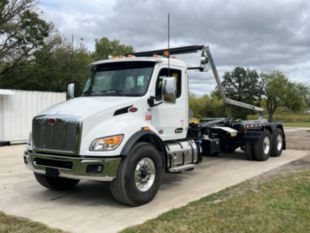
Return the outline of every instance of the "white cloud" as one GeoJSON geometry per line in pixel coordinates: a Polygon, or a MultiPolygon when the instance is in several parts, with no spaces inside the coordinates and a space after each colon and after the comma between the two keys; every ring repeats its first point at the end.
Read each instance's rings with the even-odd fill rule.
{"type": "MultiPolygon", "coordinates": [[[[306,0],[264,0],[256,1],[240,0],[218,1],[213,0],[207,1],[173,0],[169,1],[159,0],[155,1],[147,0],[94,0],[90,1],[82,0],[41,0],[38,7],[44,12],[42,17],[53,22],[58,30],[70,40],[72,34],[76,39],[83,38],[89,48],[93,50],[95,38],[100,38],[104,36],[133,45],[136,50],[157,49],[167,45],[167,13],[170,12],[171,18],[171,46],[177,46],[195,44],[209,44],[221,75],[226,71],[230,71],[236,66],[244,66],[267,72],[278,69],[282,71],[292,80],[310,84],[310,2],[306,0]]],[[[190,84],[195,93],[202,93],[206,90],[211,90],[214,86],[204,79],[194,77],[190,84]],[[201,85],[196,83],[201,81],[201,85]]]]}

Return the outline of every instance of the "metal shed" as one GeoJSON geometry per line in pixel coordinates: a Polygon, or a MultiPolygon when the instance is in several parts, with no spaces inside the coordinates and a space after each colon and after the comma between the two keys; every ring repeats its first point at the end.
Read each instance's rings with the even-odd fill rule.
{"type": "Polygon", "coordinates": [[[31,124],[33,116],[50,106],[60,102],[65,101],[66,97],[65,93],[44,92],[38,91],[30,91],[14,90],[0,89],[0,144],[9,143],[13,144],[27,142],[31,128],[31,124]]]}

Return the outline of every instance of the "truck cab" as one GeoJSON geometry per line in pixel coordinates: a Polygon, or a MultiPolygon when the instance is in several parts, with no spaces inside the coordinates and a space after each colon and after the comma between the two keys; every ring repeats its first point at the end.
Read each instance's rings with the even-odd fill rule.
{"type": "Polygon", "coordinates": [[[125,57],[98,61],[91,64],[88,78],[81,96],[74,98],[74,85],[69,83],[68,90],[69,100],[50,107],[33,118],[32,132],[24,154],[24,161],[27,167],[32,170],[37,181],[42,185],[50,189],[62,190],[72,188],[82,179],[110,182],[110,188],[115,199],[127,205],[136,206],[144,204],[152,200],[158,191],[163,173],[174,173],[192,169],[198,163],[202,161],[202,155],[216,155],[230,145],[235,149],[241,146],[251,157],[255,152],[259,156],[268,156],[272,153],[280,153],[285,146],[284,134],[280,124],[270,125],[263,121],[259,121],[260,126],[246,129],[247,124],[232,124],[223,118],[215,119],[205,119],[198,123],[189,122],[189,110],[188,101],[189,95],[188,66],[182,61],[171,57],[157,56],[130,56],[125,57]],[[263,142],[261,146],[256,146],[255,141],[263,142]]]}

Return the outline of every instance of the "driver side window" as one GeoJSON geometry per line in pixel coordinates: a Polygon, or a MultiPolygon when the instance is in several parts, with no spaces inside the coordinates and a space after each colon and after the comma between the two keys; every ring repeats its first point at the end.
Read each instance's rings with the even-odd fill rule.
{"type": "Polygon", "coordinates": [[[162,96],[163,78],[165,77],[169,77],[167,76],[174,77],[176,80],[177,87],[176,92],[176,96],[178,99],[181,95],[181,75],[181,71],[180,70],[164,68],[165,69],[161,69],[157,78],[156,85],[155,94],[155,98],[157,101],[162,100],[162,96]]]}

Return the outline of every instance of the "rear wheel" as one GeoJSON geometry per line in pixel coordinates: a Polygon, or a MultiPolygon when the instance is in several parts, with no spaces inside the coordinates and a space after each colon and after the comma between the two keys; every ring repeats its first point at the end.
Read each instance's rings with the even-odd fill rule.
{"type": "Polygon", "coordinates": [[[283,147],[284,143],[284,134],[282,130],[278,128],[273,132],[272,137],[272,141],[271,156],[278,157],[282,154],[283,147]]]}
{"type": "Polygon", "coordinates": [[[113,195],[116,200],[122,203],[133,206],[137,206],[145,204],[149,202],[153,199],[157,192],[159,188],[161,180],[163,169],[163,165],[160,153],[158,151],[154,146],[148,143],[142,142],[135,145],[126,157],[121,163],[117,176],[110,184],[110,188],[113,195]]]}
{"type": "Polygon", "coordinates": [[[253,141],[253,146],[254,158],[259,161],[265,161],[269,158],[271,151],[272,144],[271,143],[271,137],[269,131],[265,130],[261,132],[261,134],[258,141],[254,142],[253,141]]]}
{"type": "Polygon", "coordinates": [[[67,190],[71,189],[78,184],[79,180],[72,179],[60,177],[50,177],[43,174],[35,173],[34,174],[34,175],[39,184],[40,184],[45,187],[52,190],[67,190]]]}

